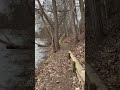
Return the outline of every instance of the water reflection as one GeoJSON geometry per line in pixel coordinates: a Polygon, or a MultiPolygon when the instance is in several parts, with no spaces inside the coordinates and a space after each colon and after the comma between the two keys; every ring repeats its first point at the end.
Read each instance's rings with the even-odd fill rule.
{"type": "MultiPolygon", "coordinates": [[[[47,49],[44,47],[37,47],[39,46],[35,44],[35,62],[36,68],[38,64],[39,66],[40,62],[41,62],[46,59],[45,56],[46,58],[47,49]]],[[[36,38],[35,41],[35,42],[39,44],[44,45],[47,43],[47,40],[45,39],[36,38]]]]}

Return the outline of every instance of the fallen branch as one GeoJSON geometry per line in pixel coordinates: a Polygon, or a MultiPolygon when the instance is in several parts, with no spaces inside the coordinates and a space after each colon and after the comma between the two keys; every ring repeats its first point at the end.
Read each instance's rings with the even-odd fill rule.
{"type": "Polygon", "coordinates": [[[43,45],[36,43],[35,44],[39,46],[37,47],[48,47],[50,45],[43,45]]]}

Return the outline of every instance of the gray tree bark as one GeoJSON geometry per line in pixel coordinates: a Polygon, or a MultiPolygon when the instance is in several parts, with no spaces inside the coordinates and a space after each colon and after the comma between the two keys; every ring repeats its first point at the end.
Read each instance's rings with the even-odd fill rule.
{"type": "Polygon", "coordinates": [[[81,15],[80,26],[80,33],[84,28],[85,30],[85,11],[84,4],[83,0],[79,0],[80,8],[81,15]]]}
{"type": "Polygon", "coordinates": [[[55,46],[54,50],[55,52],[59,50],[60,48],[58,34],[58,18],[57,13],[56,0],[52,0],[53,10],[54,20],[55,22],[53,36],[54,36],[53,40],[54,48],[55,46]]]}
{"type": "Polygon", "coordinates": [[[75,0],[71,0],[71,23],[73,34],[74,38],[74,42],[77,43],[78,42],[78,38],[77,31],[75,25],[75,0]]]}

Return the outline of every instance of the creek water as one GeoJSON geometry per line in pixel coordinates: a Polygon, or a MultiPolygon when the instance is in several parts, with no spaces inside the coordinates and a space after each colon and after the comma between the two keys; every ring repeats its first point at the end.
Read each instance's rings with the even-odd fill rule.
{"type": "MultiPolygon", "coordinates": [[[[45,47],[37,47],[39,46],[35,44],[35,66],[37,67],[42,61],[46,59],[47,55],[46,55],[48,51],[47,50],[45,47]]],[[[35,41],[35,42],[39,44],[44,45],[47,43],[47,40],[45,39],[36,38],[35,41]]]]}
{"type": "MultiPolygon", "coordinates": [[[[36,69],[37,67],[42,61],[46,59],[46,55],[48,51],[47,50],[45,47],[37,47],[39,46],[35,44],[35,63],[36,69]]],[[[35,38],[35,43],[43,45],[46,45],[48,41],[47,38],[41,38],[43,39],[39,38],[35,38]]],[[[40,24],[35,24],[35,32],[40,33],[38,32],[42,33],[41,36],[41,37],[46,36],[41,32],[39,31],[41,31],[40,28],[40,24]]],[[[40,19],[35,19],[38,20],[40,19]]]]}

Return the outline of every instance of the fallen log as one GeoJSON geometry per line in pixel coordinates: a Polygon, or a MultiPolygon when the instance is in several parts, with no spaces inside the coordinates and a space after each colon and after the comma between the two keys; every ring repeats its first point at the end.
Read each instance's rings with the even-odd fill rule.
{"type": "Polygon", "coordinates": [[[73,52],[69,51],[70,56],[72,60],[74,66],[73,67],[74,70],[73,70],[76,74],[79,80],[80,83],[81,81],[82,89],[82,90],[86,90],[84,89],[85,87],[84,88],[85,84],[85,68],[83,67],[82,66],[76,58],[72,53],[73,52]]]}
{"type": "Polygon", "coordinates": [[[82,67],[82,66],[76,58],[72,53],[73,52],[69,51],[70,55],[70,57],[71,57],[73,62],[75,62],[75,67],[77,71],[76,71],[79,75],[83,81],[84,83],[85,81],[85,68],[82,67]]]}
{"type": "Polygon", "coordinates": [[[36,43],[35,44],[39,46],[37,47],[48,47],[50,45],[43,45],[36,43]]]}

